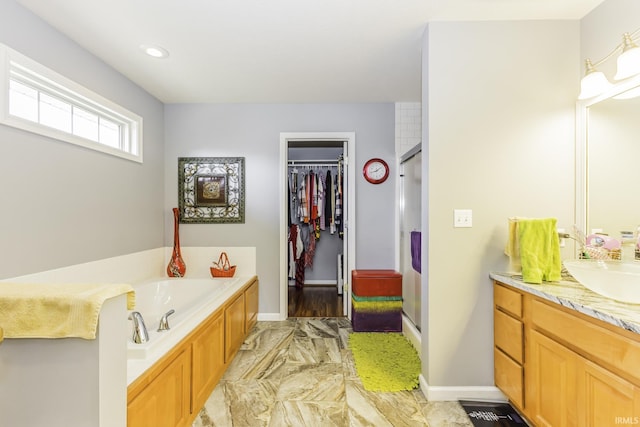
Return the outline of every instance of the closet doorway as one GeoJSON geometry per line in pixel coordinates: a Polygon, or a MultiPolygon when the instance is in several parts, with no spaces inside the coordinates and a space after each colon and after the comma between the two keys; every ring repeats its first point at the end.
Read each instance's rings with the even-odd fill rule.
{"type": "Polygon", "coordinates": [[[349,158],[354,158],[355,144],[355,133],[282,133],[280,150],[281,158],[280,259],[280,318],[284,320],[288,317],[329,317],[350,316],[351,305],[350,294],[350,273],[355,263],[355,203],[354,190],[355,174],[349,164],[349,158]],[[312,194],[324,196],[310,200],[312,194]]]}

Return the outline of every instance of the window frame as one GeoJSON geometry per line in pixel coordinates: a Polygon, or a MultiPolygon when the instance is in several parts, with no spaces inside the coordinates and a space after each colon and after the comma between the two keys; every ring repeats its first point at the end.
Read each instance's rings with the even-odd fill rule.
{"type": "Polygon", "coordinates": [[[140,163],[143,163],[143,118],[138,115],[73,81],[1,43],[0,44],[0,123],[9,126],[33,133],[140,163]],[[45,94],[72,105],[71,119],[73,120],[73,108],[77,108],[119,125],[119,148],[61,130],[24,118],[10,114],[10,82],[13,80],[38,91],[38,94],[45,94]]]}

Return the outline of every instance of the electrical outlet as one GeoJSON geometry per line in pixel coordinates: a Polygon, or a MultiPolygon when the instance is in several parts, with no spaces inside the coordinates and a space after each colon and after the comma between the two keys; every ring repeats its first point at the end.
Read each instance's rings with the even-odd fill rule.
{"type": "Polygon", "coordinates": [[[454,209],[454,227],[458,228],[463,227],[467,228],[472,227],[472,209],[454,209]]]}

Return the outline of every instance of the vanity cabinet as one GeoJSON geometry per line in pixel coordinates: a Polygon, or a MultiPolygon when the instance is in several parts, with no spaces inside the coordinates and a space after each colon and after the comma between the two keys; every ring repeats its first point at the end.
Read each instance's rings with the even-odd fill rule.
{"type": "Polygon", "coordinates": [[[495,383],[508,397],[513,404],[536,426],[563,427],[567,426],[588,427],[612,426],[627,423],[638,424],[640,420],[640,336],[609,324],[496,281],[494,288],[495,383]],[[509,345],[500,344],[509,333],[512,341],[520,341],[514,320],[522,322],[523,360],[518,364],[517,351],[503,349],[509,345]],[[502,306],[505,294],[511,302],[521,300],[521,319],[512,313],[517,307],[510,312],[502,306]],[[517,367],[522,367],[523,377],[518,376],[517,367]],[[510,320],[505,321],[502,315],[508,313],[510,320]]]}
{"type": "Polygon", "coordinates": [[[185,427],[190,426],[224,373],[249,332],[257,321],[258,305],[258,278],[254,277],[171,350],[128,387],[127,410],[127,427],[185,427]]]}

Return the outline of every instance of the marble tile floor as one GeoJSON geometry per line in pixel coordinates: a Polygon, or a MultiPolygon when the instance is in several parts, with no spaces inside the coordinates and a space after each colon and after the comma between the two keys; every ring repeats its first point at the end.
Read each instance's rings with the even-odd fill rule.
{"type": "Polygon", "coordinates": [[[348,335],[351,331],[351,323],[345,318],[291,318],[280,322],[259,322],[246,339],[235,358],[195,421],[192,427],[281,427],[285,426],[304,427],[424,426],[435,427],[472,427],[470,420],[457,402],[428,402],[420,390],[389,393],[367,392],[363,387],[356,373],[352,355],[347,345],[348,335]]]}

